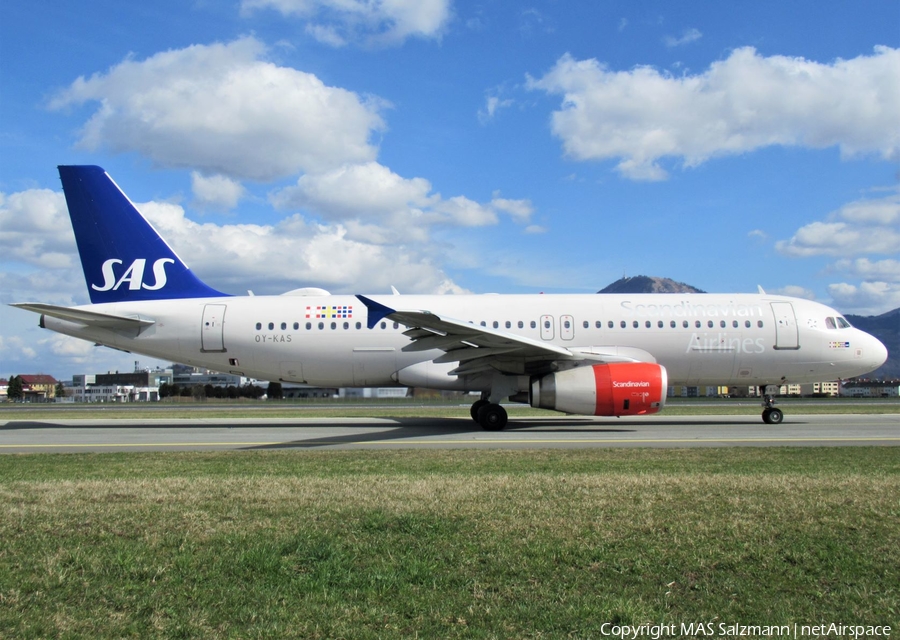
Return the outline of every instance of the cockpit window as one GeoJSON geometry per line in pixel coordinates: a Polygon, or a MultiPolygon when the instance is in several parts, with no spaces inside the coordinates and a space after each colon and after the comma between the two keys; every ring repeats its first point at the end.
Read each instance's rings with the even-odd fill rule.
{"type": "Polygon", "coordinates": [[[825,324],[827,329],[836,329],[835,319],[832,317],[827,317],[825,320],[825,324]]]}
{"type": "Polygon", "coordinates": [[[851,326],[849,322],[844,318],[839,316],[838,318],[837,316],[837,321],[840,328],[851,328],[851,326]]]}

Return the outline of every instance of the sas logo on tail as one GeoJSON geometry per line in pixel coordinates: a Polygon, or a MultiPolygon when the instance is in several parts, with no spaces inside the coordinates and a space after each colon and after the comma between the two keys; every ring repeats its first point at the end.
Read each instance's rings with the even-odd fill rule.
{"type": "Polygon", "coordinates": [[[144,272],[147,260],[142,258],[135,259],[122,275],[117,278],[115,272],[115,266],[123,264],[122,260],[113,258],[105,261],[101,268],[104,281],[102,286],[91,284],[93,290],[102,292],[119,289],[124,283],[128,283],[128,290],[138,290],[143,289],[153,291],[160,290],[166,285],[167,279],[165,268],[166,263],[175,263],[172,258],[160,258],[154,262],[152,268],[154,280],[152,284],[144,283],[144,272]]]}

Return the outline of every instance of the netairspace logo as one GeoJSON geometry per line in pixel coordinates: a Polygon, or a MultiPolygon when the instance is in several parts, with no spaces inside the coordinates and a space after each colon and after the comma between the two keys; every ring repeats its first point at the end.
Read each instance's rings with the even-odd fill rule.
{"type": "Polygon", "coordinates": [[[710,623],[648,624],[634,626],[605,623],[600,628],[600,636],[632,640],[644,639],[655,640],[671,637],[711,638],[722,637],[734,638],[739,637],[758,638],[763,637],[798,638],[890,638],[893,627],[882,625],[849,625],[837,623],[777,625],[751,625],[728,623],[710,623]]]}

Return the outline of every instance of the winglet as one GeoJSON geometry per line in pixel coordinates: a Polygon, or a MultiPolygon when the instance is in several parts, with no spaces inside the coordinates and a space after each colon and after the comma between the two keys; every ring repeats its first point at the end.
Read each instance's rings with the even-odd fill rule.
{"type": "Polygon", "coordinates": [[[375,327],[378,322],[389,315],[395,312],[395,310],[391,308],[381,304],[362,295],[355,295],[367,308],[367,328],[371,329],[375,327]]]}

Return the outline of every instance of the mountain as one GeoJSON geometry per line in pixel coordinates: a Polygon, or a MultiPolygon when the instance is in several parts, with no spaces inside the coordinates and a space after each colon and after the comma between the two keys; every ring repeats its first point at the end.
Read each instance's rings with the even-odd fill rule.
{"type": "Polygon", "coordinates": [[[632,277],[624,277],[614,282],[597,293],[629,294],[634,293],[706,293],[692,286],[668,278],[652,277],[641,275],[632,277]]]}
{"type": "Polygon", "coordinates": [[[893,379],[900,379],[900,307],[877,316],[868,316],[846,315],[846,319],[854,326],[875,336],[887,347],[889,354],[887,362],[881,367],[865,377],[884,380],[893,379]]]}

